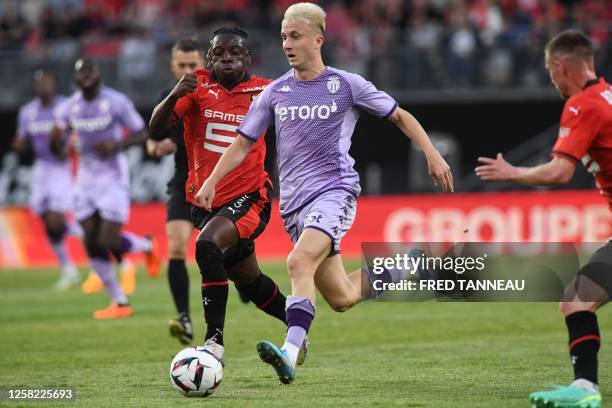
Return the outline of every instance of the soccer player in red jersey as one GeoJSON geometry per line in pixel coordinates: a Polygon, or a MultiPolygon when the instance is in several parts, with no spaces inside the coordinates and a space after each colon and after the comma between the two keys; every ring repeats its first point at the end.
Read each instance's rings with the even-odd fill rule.
{"type": "Polygon", "coordinates": [[[247,34],[241,29],[224,27],[214,32],[207,55],[207,63],[211,71],[201,70],[183,77],[169,95],[154,110],[150,124],[150,133],[163,132],[179,119],[183,119],[185,144],[188,158],[188,176],[186,186],[186,198],[192,205],[192,222],[200,231],[196,243],[196,258],[202,277],[201,289],[206,326],[205,347],[220,360],[224,361],[223,333],[228,295],[228,278],[234,282],[238,291],[265,312],[285,322],[285,298],[274,281],[260,271],[254,252],[254,241],[263,231],[269,220],[271,182],[264,168],[265,142],[262,137],[242,164],[219,185],[217,195],[210,212],[198,206],[195,196],[202,184],[208,177],[219,159],[236,137],[236,131],[254,99],[271,80],[250,75],[246,69],[252,56],[247,44],[247,34]]]}
{"type": "MultiPolygon", "coordinates": [[[[597,185],[612,210],[612,87],[602,78],[598,79],[595,73],[593,52],[590,40],[580,32],[569,30],[561,33],[548,43],[545,50],[546,67],[555,86],[566,101],[561,118],[560,131],[549,162],[535,167],[516,167],[506,162],[500,152],[495,159],[484,157],[478,159],[483,164],[475,169],[477,175],[484,180],[499,181],[512,181],[529,185],[546,185],[565,184],[572,178],[576,165],[580,162],[594,175],[597,185]]],[[[596,251],[587,264],[578,271],[576,290],[567,290],[565,298],[560,307],[565,318],[569,334],[569,350],[574,370],[574,381],[570,386],[547,391],[533,393],[530,398],[533,407],[601,407],[601,395],[598,388],[597,354],[600,346],[600,334],[595,312],[612,297],[612,240],[596,251]]]]}

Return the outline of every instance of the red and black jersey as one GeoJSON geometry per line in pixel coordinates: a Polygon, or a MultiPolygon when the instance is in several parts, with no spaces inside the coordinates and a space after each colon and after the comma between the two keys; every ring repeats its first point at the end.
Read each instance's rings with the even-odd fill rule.
{"type": "Polygon", "coordinates": [[[565,158],[576,163],[582,162],[586,169],[594,175],[596,183],[601,192],[606,198],[612,211],[612,86],[600,78],[599,81],[588,86],[581,92],[573,96],[566,101],[561,118],[560,128],[558,138],[552,152],[553,156],[565,158]]]}
{"type": "MultiPolygon", "coordinates": [[[[195,91],[178,100],[173,111],[178,117],[183,119],[185,144],[188,158],[188,177],[186,185],[186,200],[192,203],[198,205],[194,198],[199,189],[212,172],[219,159],[237,136],[236,130],[244,118],[253,100],[272,81],[268,79],[252,76],[228,91],[205,70],[197,70],[196,74],[198,79],[198,85],[195,91]]],[[[263,136],[254,144],[242,163],[219,182],[216,187],[216,194],[212,207],[216,208],[221,206],[240,195],[259,190],[269,179],[264,167],[266,148],[263,136]]]]}

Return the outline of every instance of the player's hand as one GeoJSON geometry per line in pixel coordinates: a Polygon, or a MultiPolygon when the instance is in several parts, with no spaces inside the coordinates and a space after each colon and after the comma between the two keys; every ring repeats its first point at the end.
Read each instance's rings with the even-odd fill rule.
{"type": "Polygon", "coordinates": [[[189,74],[185,74],[181,79],[176,85],[171,92],[171,94],[174,98],[178,99],[194,91],[197,87],[198,83],[196,74],[191,73],[189,74]]]}
{"type": "Polygon", "coordinates": [[[75,153],[79,151],[80,141],[79,134],[75,131],[71,131],[68,137],[68,141],[67,148],[69,152],[71,152],[75,153]]]}
{"type": "Polygon", "coordinates": [[[111,155],[115,153],[119,150],[119,146],[116,142],[109,140],[105,140],[98,142],[95,146],[95,150],[97,154],[104,158],[106,158],[111,155]]]}
{"type": "Polygon", "coordinates": [[[450,167],[437,150],[433,150],[433,152],[426,155],[428,163],[428,171],[430,176],[433,180],[435,186],[441,185],[444,192],[454,192],[454,185],[453,178],[450,167]]]}
{"type": "Polygon", "coordinates": [[[507,181],[512,179],[518,172],[517,168],[506,161],[503,157],[502,153],[498,153],[496,158],[483,157],[479,157],[478,160],[482,165],[475,168],[475,172],[477,176],[486,181],[507,181]]]}
{"type": "Polygon", "coordinates": [[[212,204],[214,200],[215,196],[215,186],[208,178],[199,190],[195,197],[196,201],[198,202],[200,206],[208,211],[212,211],[212,204]]]}
{"type": "Polygon", "coordinates": [[[158,142],[154,150],[156,157],[161,157],[170,154],[176,153],[178,149],[177,145],[169,138],[166,138],[158,142]]]}

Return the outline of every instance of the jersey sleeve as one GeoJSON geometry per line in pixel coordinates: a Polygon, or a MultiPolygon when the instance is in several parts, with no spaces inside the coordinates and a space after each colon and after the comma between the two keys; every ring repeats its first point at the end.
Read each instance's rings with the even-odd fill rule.
{"type": "Polygon", "coordinates": [[[561,118],[559,134],[551,153],[552,156],[561,157],[571,160],[577,163],[586,154],[594,139],[599,132],[601,127],[601,117],[595,107],[580,106],[572,104],[568,101],[565,106],[561,118]]]}
{"type": "Polygon", "coordinates": [[[271,103],[272,86],[268,85],[253,101],[242,123],[237,129],[237,133],[255,143],[273,123],[274,115],[271,103]]]}
{"type": "Polygon", "coordinates": [[[348,74],[346,77],[350,85],[353,98],[353,104],[361,108],[370,113],[383,118],[386,118],[394,112],[398,105],[397,101],[385,92],[377,89],[373,84],[357,74],[348,74]]]}
{"type": "Polygon", "coordinates": [[[136,109],[133,103],[130,99],[123,95],[118,98],[116,107],[118,116],[122,124],[133,133],[136,133],[141,131],[145,128],[145,124],[143,119],[136,109]]]}
{"type": "Polygon", "coordinates": [[[16,136],[19,140],[20,139],[28,140],[30,136],[28,133],[27,129],[26,118],[26,113],[24,107],[23,107],[19,109],[18,116],[16,136]]]}

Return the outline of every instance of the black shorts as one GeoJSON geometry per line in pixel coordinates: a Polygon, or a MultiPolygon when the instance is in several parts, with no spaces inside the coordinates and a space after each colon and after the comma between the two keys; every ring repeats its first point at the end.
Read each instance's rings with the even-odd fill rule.
{"type": "Polygon", "coordinates": [[[210,220],[216,216],[222,216],[229,219],[236,227],[238,231],[240,239],[239,244],[231,248],[225,253],[224,261],[225,267],[230,267],[243,260],[255,252],[254,240],[262,233],[269,221],[271,210],[271,203],[269,197],[271,185],[267,183],[262,188],[256,191],[242,195],[231,200],[223,206],[216,208],[209,212],[200,207],[193,205],[191,207],[191,219],[195,228],[202,230],[210,220]]]}
{"type": "Polygon", "coordinates": [[[169,197],[167,201],[167,222],[175,220],[183,220],[191,222],[191,204],[186,201],[186,190],[185,192],[186,176],[176,173],[168,184],[168,188],[167,190],[169,197]]]}
{"type": "Polygon", "coordinates": [[[591,257],[586,265],[580,269],[579,274],[586,276],[607,292],[608,296],[608,301],[612,299],[612,240],[610,240],[602,247],[597,250],[591,257]]]}

